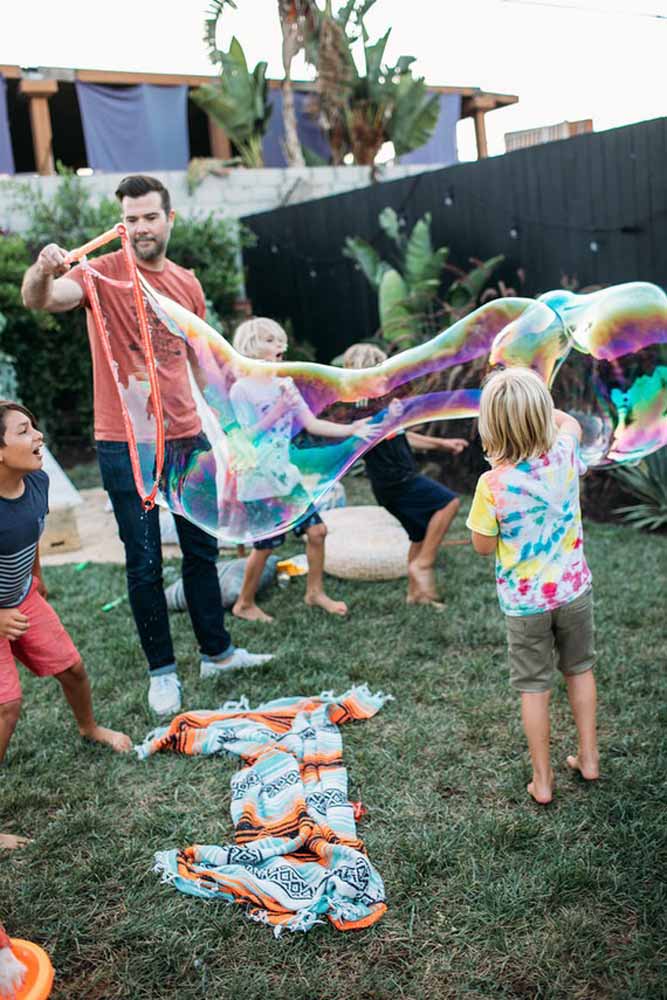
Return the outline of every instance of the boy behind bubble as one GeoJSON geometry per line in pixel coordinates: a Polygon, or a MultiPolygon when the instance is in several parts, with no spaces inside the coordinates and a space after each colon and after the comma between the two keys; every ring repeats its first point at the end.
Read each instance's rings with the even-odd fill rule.
{"type": "MultiPolygon", "coordinates": [[[[326,438],[343,439],[355,436],[368,439],[376,432],[367,421],[359,420],[351,424],[341,424],[319,418],[314,415],[291,378],[276,376],[268,365],[266,372],[259,370],[236,381],[230,392],[230,400],[238,423],[260,442],[260,459],[254,467],[240,470],[238,474],[238,498],[245,503],[250,518],[265,519],[268,506],[281,498],[307,497],[300,471],[290,458],[290,443],[296,428],[326,438]]],[[[348,609],[344,602],[331,599],[323,590],[324,548],[327,529],[316,510],[311,504],[293,529],[298,538],[305,534],[308,569],[305,599],[307,605],[320,607],[329,613],[344,616],[348,609]]],[[[244,356],[276,364],[282,362],[287,346],[287,336],[282,327],[271,319],[260,317],[240,323],[233,338],[233,347],[244,356]]],[[[241,592],[232,609],[234,616],[252,621],[271,622],[273,618],[257,606],[255,599],[261,575],[271,551],[284,543],[285,534],[256,542],[246,564],[241,592]]]]}
{"type": "Polygon", "coordinates": [[[596,729],[596,687],[592,669],[595,660],[591,576],[584,554],[579,489],[581,427],[575,419],[554,408],[550,393],[541,378],[531,370],[516,367],[493,373],[483,388],[480,405],[479,431],[491,468],[479,479],[467,525],[471,529],[473,546],[479,554],[496,554],[496,584],[500,606],[506,617],[511,685],[521,693],[522,715],[534,773],[526,791],[540,804],[547,804],[553,797],[554,776],[550,761],[549,702],[557,668],[564,674],[579,741],[578,754],[567,757],[567,765],[589,781],[599,777],[596,729]]]}
{"type": "MultiPolygon", "coordinates": [[[[399,520],[409,537],[407,603],[441,606],[436,589],[435,567],[438,551],[460,507],[459,497],[442,484],[420,474],[412,449],[459,454],[469,443],[463,439],[434,437],[410,430],[390,433],[363,457],[376,501],[399,520]]],[[[344,367],[354,369],[375,367],[388,359],[386,353],[374,345],[359,343],[347,348],[343,358],[344,367]]],[[[390,418],[399,418],[403,407],[401,400],[393,399],[386,414],[390,418]]]]}

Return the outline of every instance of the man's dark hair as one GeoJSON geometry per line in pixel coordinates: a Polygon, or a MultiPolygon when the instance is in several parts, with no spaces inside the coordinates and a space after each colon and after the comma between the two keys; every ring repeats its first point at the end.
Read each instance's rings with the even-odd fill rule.
{"type": "Polygon", "coordinates": [[[6,414],[10,411],[17,411],[23,414],[29,418],[34,428],[38,429],[37,421],[31,412],[27,408],[20,404],[9,400],[0,400],[0,447],[4,447],[5,443],[4,437],[6,429],[6,414]]]}
{"type": "Polygon", "coordinates": [[[151,176],[138,174],[125,177],[120,183],[115,193],[117,200],[122,203],[123,197],[137,198],[152,192],[157,192],[161,195],[162,207],[167,216],[171,209],[171,203],[169,193],[160,180],[151,176]]]}

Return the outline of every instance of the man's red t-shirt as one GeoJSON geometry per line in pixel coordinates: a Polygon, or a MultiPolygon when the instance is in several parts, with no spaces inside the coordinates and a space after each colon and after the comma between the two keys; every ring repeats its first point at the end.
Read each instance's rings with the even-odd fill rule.
{"type": "MultiPolygon", "coordinates": [[[[76,266],[66,276],[79,284],[84,294],[81,305],[86,307],[87,327],[93,365],[94,399],[94,436],[97,441],[127,441],[116,379],[126,391],[131,384],[140,383],[145,386],[148,379],[147,369],[132,289],[117,288],[101,280],[95,281],[114,359],[118,367],[117,377],[110,370],[88,301],[81,266],[76,266]]],[[[201,424],[192,394],[188,375],[186,343],[170,333],[148,308],[147,314],[160,385],[166,438],[170,439],[196,436],[201,430],[201,424]]],[[[153,288],[202,318],[206,311],[204,295],[200,283],[191,272],[165,259],[164,269],[158,272],[139,267],[142,274],[153,288]]],[[[130,280],[121,250],[92,260],[90,266],[106,277],[120,281],[130,280]]]]}

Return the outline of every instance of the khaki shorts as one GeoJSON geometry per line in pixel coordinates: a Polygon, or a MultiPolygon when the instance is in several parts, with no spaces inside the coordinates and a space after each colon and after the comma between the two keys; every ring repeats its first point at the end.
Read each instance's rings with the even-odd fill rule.
{"type": "Polygon", "coordinates": [[[594,665],[595,660],[592,592],[589,588],[584,594],[567,604],[550,611],[523,616],[506,616],[510,673],[510,683],[518,691],[536,693],[550,691],[553,686],[557,667],[565,675],[584,673],[594,665]]]}

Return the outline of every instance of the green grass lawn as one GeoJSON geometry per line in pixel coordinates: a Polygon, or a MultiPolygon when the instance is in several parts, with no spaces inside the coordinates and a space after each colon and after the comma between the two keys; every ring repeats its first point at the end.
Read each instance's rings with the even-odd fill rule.
{"type": "MultiPolygon", "coordinates": [[[[557,776],[557,800],[544,810],[527,799],[528,759],[521,731],[518,700],[508,686],[503,624],[497,607],[491,564],[463,546],[443,552],[439,568],[447,610],[404,605],[404,582],[358,583],[329,579],[330,593],[351,605],[349,620],[337,621],[302,605],[303,579],[271,592],[263,604],[279,621],[270,627],[232,621],[233,638],[255,651],[276,651],[276,660],[261,669],[215,683],[198,680],[198,657],[186,615],[174,615],[173,625],[187,708],[206,708],[243,694],[254,704],[277,696],[345,689],[362,681],[396,696],[373,720],[342,729],[351,796],[368,807],[359,832],[385,882],[390,906],[384,919],[366,931],[341,935],[329,925],[275,940],[270,930],[247,920],[237,907],[189,898],[166,886],[151,871],[154,851],[194,843],[224,843],[230,839],[229,780],[233,761],[159,756],[142,763],[80,743],[55,682],[36,681],[23,670],[25,709],[0,777],[0,830],[29,835],[35,843],[0,859],[0,915],[11,934],[43,943],[57,968],[55,1000],[170,1000],[205,997],[215,1000],[383,1000],[392,998],[667,998],[666,949],[666,615],[667,540],[608,525],[586,524],[586,545],[595,583],[603,779],[587,786],[563,766],[575,738],[562,683],[553,698],[553,751],[557,776]]],[[[100,606],[125,591],[123,567],[93,565],[81,573],[64,566],[45,573],[54,604],[75,639],[91,674],[99,719],[140,739],[155,725],[147,710],[144,665],[126,601],[105,615],[100,606]]],[[[357,501],[364,496],[364,481],[352,483],[357,501]]]]}

